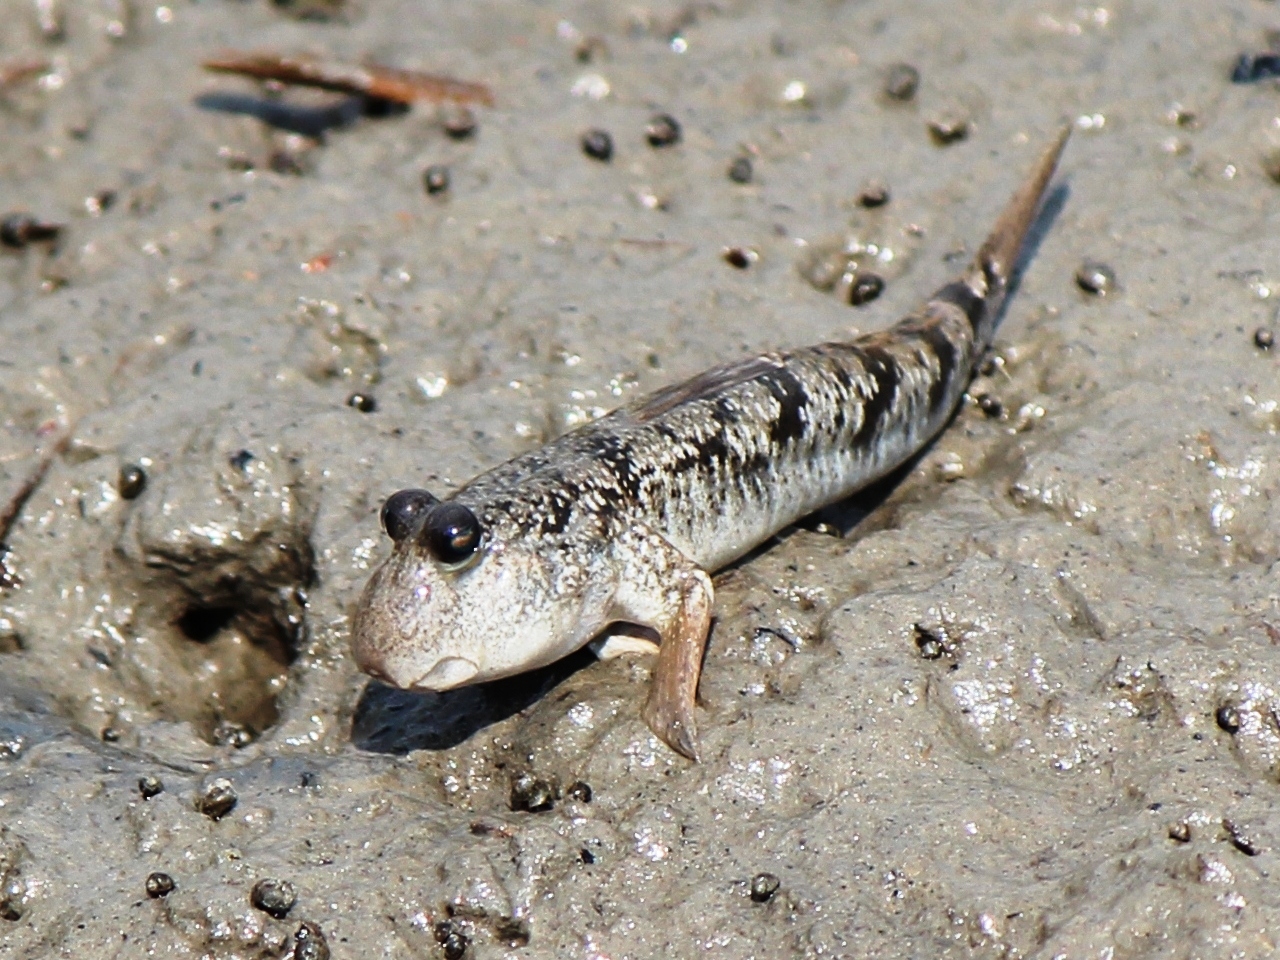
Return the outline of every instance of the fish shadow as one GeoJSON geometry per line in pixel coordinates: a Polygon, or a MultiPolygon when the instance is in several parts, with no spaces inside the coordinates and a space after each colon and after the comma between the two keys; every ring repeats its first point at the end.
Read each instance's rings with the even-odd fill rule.
{"type": "Polygon", "coordinates": [[[367,684],[356,706],[352,720],[351,741],[356,748],[367,752],[398,755],[417,750],[446,750],[463,742],[485,728],[510,718],[538,701],[574,674],[596,661],[595,656],[585,648],[548,666],[512,677],[438,693],[402,691],[372,680],[367,684]]]}
{"type": "MultiPolygon", "coordinates": [[[[798,521],[795,526],[812,532],[829,533],[843,539],[848,537],[873,514],[879,511],[934,444],[932,439],[927,446],[888,474],[851,495],[820,509],[798,521]]],[[[877,520],[866,526],[878,528],[894,526],[894,518],[888,514],[882,514],[877,520]]]]}
{"type": "Polygon", "coordinates": [[[1034,220],[1029,227],[1018,259],[1010,278],[1009,289],[997,320],[1002,320],[1006,309],[1015,296],[1023,273],[1027,267],[1037,256],[1041,245],[1062,213],[1071,194],[1069,183],[1063,182],[1056,185],[1048,191],[1034,220]]]}

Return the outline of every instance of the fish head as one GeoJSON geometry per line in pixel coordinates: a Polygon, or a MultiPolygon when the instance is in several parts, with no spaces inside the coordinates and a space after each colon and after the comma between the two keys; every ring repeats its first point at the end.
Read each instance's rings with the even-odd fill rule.
{"type": "Polygon", "coordinates": [[[440,501],[422,490],[403,490],[388,499],[382,510],[382,525],[395,543],[391,556],[373,573],[359,601],[352,627],[352,651],[361,670],[400,689],[440,692],[516,674],[557,660],[591,638],[578,629],[581,609],[563,578],[537,550],[517,539],[505,538],[495,524],[484,524],[470,508],[455,501],[440,501]]]}

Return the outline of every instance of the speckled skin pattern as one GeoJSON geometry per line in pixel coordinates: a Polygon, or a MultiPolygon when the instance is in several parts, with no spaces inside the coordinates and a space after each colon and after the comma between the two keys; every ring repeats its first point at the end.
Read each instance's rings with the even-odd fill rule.
{"type": "Polygon", "coordinates": [[[438,564],[414,530],[403,536],[363,592],[353,626],[353,648],[361,669],[399,687],[436,690],[502,677],[547,664],[587,644],[611,623],[626,622],[652,628],[663,642],[645,718],[660,737],[685,755],[697,756],[692,707],[713,598],[708,572],[736,559],[788,524],[881,478],[921,449],[950,420],[992,336],[1019,253],[1067,139],[1063,130],[1013,197],[966,273],[939,290],[922,308],[882,332],[724,365],[642,399],[477,477],[448,498],[471,509],[484,531],[475,559],[455,571],[438,564]]]}

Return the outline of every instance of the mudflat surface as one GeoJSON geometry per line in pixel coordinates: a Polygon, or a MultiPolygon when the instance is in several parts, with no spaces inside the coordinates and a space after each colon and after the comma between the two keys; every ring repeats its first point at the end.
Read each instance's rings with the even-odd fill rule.
{"type": "Polygon", "coordinates": [[[0,91],[0,207],[64,225],[58,241],[0,253],[0,507],[16,501],[0,586],[0,957],[584,957],[1263,957],[1276,948],[1280,830],[1280,352],[1256,346],[1276,324],[1280,89],[1228,82],[1237,54],[1266,50],[1274,4],[878,1],[837,4],[314,3],[309,11],[257,2],[42,4],[61,25],[42,33],[36,4],[0,3],[0,64],[45,63],[0,91]],[[662,749],[638,720],[650,664],[580,658],[534,675],[439,697],[401,694],[360,676],[347,651],[350,610],[386,546],[376,510],[400,486],[450,487],[627,399],[734,356],[882,327],[958,270],[1047,138],[1065,121],[1077,128],[994,356],[949,430],[892,488],[792,531],[720,576],[703,685],[701,766],[662,749]],[[472,137],[454,140],[432,106],[374,119],[344,95],[284,90],[201,71],[200,59],[223,48],[284,50],[444,72],[494,87],[472,137]],[[824,259],[845,248],[886,282],[882,296],[858,308],[820,282],[824,259]],[[259,880],[288,881],[297,900],[279,919],[252,903],[259,880]],[[680,143],[653,149],[643,131],[657,111],[682,125],[680,143]],[[886,74],[898,62],[919,70],[914,99],[886,97],[886,74]],[[579,139],[591,127],[613,134],[611,162],[585,157],[579,139]],[[1075,276],[1090,261],[1114,274],[1103,295],[1084,292],[1075,276]],[[428,196],[421,177],[428,164],[448,165],[449,189],[428,196]],[[857,200],[877,180],[890,198],[872,209],[857,200]],[[168,896],[148,896],[150,874],[172,878],[168,896]],[[727,176],[740,157],[752,160],[750,183],[727,176]],[[723,259],[731,247],[752,251],[744,270],[723,259]]]}

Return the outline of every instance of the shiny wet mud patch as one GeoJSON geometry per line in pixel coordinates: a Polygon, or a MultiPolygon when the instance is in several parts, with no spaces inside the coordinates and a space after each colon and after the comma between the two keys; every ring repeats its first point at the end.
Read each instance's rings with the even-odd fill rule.
{"type": "Polygon", "coordinates": [[[244,748],[279,721],[278,698],[287,686],[292,665],[307,641],[307,592],[315,579],[308,494],[294,463],[278,446],[247,443],[248,436],[211,425],[194,428],[176,464],[144,445],[127,457],[98,456],[91,447],[55,462],[11,532],[6,560],[16,582],[0,595],[0,649],[14,654],[13,667],[59,688],[58,706],[81,730],[110,743],[140,747],[150,724],[161,721],[171,738],[244,748]],[[35,562],[50,541],[64,545],[76,562],[53,571],[35,562]],[[121,477],[145,470],[145,482],[122,485],[121,477]]]}

